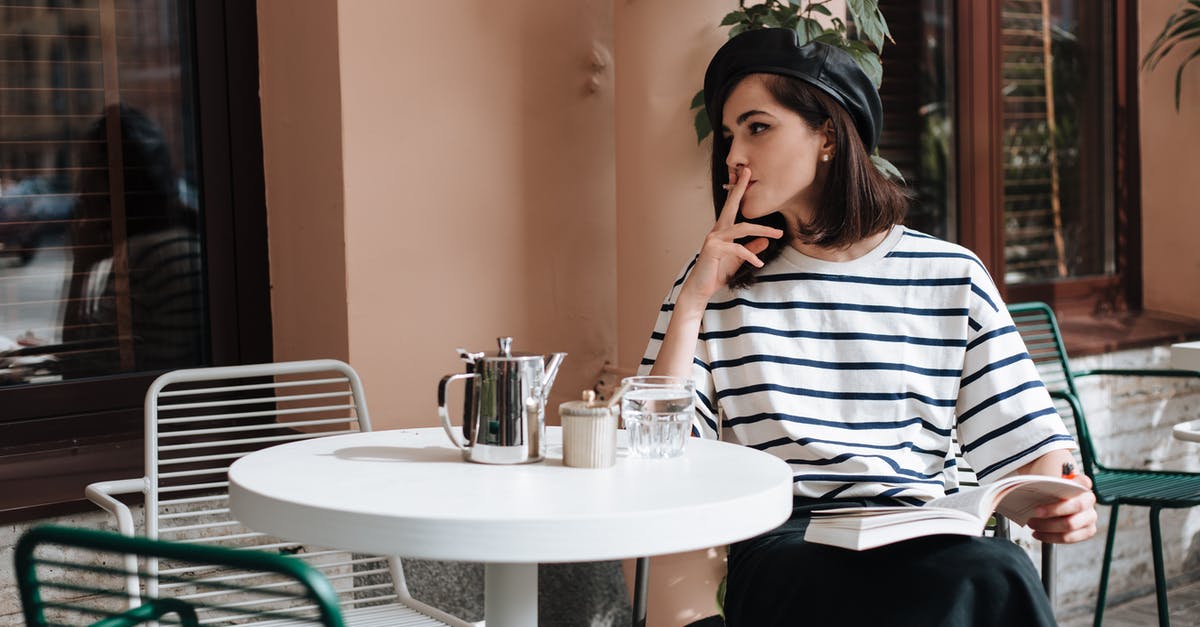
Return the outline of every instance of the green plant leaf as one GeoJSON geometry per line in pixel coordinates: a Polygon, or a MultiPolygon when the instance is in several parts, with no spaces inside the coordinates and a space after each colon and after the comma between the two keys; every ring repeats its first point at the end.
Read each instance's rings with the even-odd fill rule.
{"type": "Polygon", "coordinates": [[[851,40],[845,48],[872,81],[874,85],[878,88],[882,80],[882,66],[879,57],[872,51],[866,48],[862,42],[851,40]]]}
{"type": "Polygon", "coordinates": [[[765,15],[762,20],[763,24],[769,27],[777,28],[783,26],[775,12],[772,12],[765,15]]]}
{"type": "Polygon", "coordinates": [[[878,8],[878,0],[847,0],[847,8],[860,32],[875,46],[876,50],[882,50],[885,38],[890,38],[890,33],[885,20],[878,8]]]}
{"type": "Polygon", "coordinates": [[[826,7],[822,4],[813,3],[808,6],[809,10],[819,13],[825,16],[832,17],[832,12],[826,7]]]}
{"type": "Polygon", "coordinates": [[[823,27],[817,20],[801,16],[794,30],[796,30],[800,44],[804,45],[818,36],[825,31],[823,27]]]}
{"type": "Polygon", "coordinates": [[[745,18],[745,13],[740,10],[736,10],[725,15],[720,24],[720,26],[729,26],[740,22],[745,18]]]}
{"type": "Polygon", "coordinates": [[[694,109],[698,107],[703,107],[705,104],[704,93],[703,88],[696,93],[691,102],[689,109],[694,109]]]}
{"type": "Polygon", "coordinates": [[[846,41],[843,47],[845,48],[853,54],[855,53],[862,54],[869,53],[874,54],[870,47],[863,41],[855,39],[851,39],[846,41]]]}
{"type": "Polygon", "coordinates": [[[1177,70],[1175,84],[1175,107],[1177,112],[1179,112],[1181,103],[1181,93],[1183,74],[1186,65],[1195,58],[1200,57],[1200,48],[1196,48],[1185,60],[1181,62],[1177,70]]]}
{"type": "Polygon", "coordinates": [[[731,28],[727,36],[731,38],[749,29],[747,23],[739,23],[731,28]]]}
{"type": "Polygon", "coordinates": [[[860,15],[864,14],[868,11],[867,7],[868,3],[875,4],[869,0],[847,0],[846,5],[849,12],[853,18],[857,21],[860,15]]]}
{"type": "Polygon", "coordinates": [[[712,127],[705,108],[702,107],[698,109],[694,119],[694,126],[697,137],[697,144],[702,143],[705,138],[712,133],[712,127]]]}
{"type": "MultiPolygon", "coordinates": [[[[1169,54],[1176,45],[1182,41],[1194,37],[1196,33],[1200,31],[1200,10],[1191,9],[1186,6],[1169,16],[1162,30],[1152,43],[1142,62],[1142,69],[1147,70],[1153,70],[1162,59],[1169,54]]],[[[1199,8],[1200,3],[1193,2],[1199,8]]]]}
{"type": "Polygon", "coordinates": [[[897,181],[902,184],[906,184],[905,180],[903,176],[896,166],[886,159],[876,153],[871,155],[870,158],[875,167],[888,178],[897,181]]]}
{"type": "Polygon", "coordinates": [[[844,48],[844,41],[841,35],[835,31],[829,31],[827,30],[813,40],[818,41],[830,45],[844,48]]]}

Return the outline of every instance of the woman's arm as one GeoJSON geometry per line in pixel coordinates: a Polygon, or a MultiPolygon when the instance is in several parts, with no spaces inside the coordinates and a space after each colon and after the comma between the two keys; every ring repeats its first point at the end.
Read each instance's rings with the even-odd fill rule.
{"type": "MultiPolygon", "coordinates": [[[[1083,541],[1093,536],[1096,532],[1097,513],[1095,509],[1096,502],[1091,480],[1081,472],[1075,472],[1073,479],[1089,490],[1071,499],[1065,499],[1057,503],[1039,507],[1034,517],[1028,521],[1028,525],[1034,532],[1034,537],[1043,542],[1058,543],[1071,543],[1083,541]]],[[[1069,451],[1060,449],[1049,452],[1017,470],[1017,474],[1034,474],[1062,477],[1064,464],[1071,464],[1071,468],[1077,468],[1072,455],[1069,451]]]]}
{"type": "Polygon", "coordinates": [[[723,286],[744,261],[761,268],[764,264],[756,255],[767,248],[767,238],[780,238],[783,234],[782,230],[746,222],[736,222],[741,200],[751,177],[750,168],[741,168],[737,172],[732,189],[713,228],[706,237],[696,262],[680,290],[651,374],[686,377],[690,375],[702,317],[711,296],[723,286]],[[739,244],[736,240],[748,236],[758,236],[745,245],[739,244]]]}

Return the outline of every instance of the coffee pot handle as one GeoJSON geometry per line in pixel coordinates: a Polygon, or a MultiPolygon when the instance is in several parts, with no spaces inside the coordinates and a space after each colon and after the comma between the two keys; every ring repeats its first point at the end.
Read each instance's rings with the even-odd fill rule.
{"type": "MultiPolygon", "coordinates": [[[[447,375],[442,378],[438,386],[438,413],[448,437],[455,446],[461,449],[465,449],[470,445],[456,433],[451,421],[446,401],[446,389],[449,383],[460,379],[464,380],[473,378],[477,375],[473,373],[458,373],[460,374],[447,375]]],[[[465,421],[471,418],[464,415],[463,420],[465,421]]]]}

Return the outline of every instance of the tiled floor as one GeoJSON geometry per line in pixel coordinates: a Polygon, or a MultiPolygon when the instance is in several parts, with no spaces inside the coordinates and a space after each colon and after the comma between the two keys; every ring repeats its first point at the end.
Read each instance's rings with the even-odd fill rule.
{"type": "MultiPolygon", "coordinates": [[[[1152,593],[1116,606],[1109,606],[1105,611],[1103,625],[1107,627],[1139,627],[1154,626],[1158,624],[1155,595],[1152,593]]],[[[1200,579],[1189,584],[1176,587],[1168,591],[1168,605],[1170,612],[1170,620],[1172,627],[1200,627],[1200,579]]],[[[1093,616],[1089,614],[1077,615],[1060,622],[1060,627],[1091,627],[1093,616]]]]}

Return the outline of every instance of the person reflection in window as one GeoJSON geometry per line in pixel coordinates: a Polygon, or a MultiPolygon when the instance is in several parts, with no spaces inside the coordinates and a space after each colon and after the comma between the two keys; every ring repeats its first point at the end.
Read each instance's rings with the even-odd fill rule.
{"type": "Polygon", "coordinates": [[[124,370],[152,371],[200,365],[203,351],[201,279],[202,265],[197,210],[180,200],[179,184],[162,131],[140,111],[123,104],[118,107],[122,198],[110,193],[111,172],[114,162],[105,116],[88,129],[82,161],[85,165],[109,165],[82,170],[76,216],[71,233],[74,257],[63,327],[64,352],[59,355],[65,377],[104,375],[124,370]],[[117,203],[124,205],[124,237],[116,236],[120,212],[117,203]]]}

